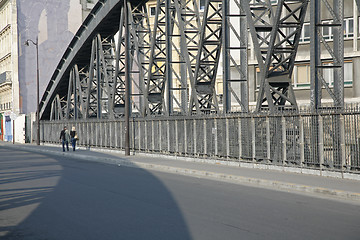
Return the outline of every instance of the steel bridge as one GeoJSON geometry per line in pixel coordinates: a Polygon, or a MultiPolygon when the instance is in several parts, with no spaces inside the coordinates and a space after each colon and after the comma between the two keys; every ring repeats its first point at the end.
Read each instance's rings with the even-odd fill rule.
{"type": "Polygon", "coordinates": [[[228,113],[236,111],[249,112],[248,87],[248,52],[251,47],[255,53],[260,73],[260,85],[255,112],[299,111],[291,82],[291,77],[306,12],[310,11],[311,51],[311,104],[314,111],[321,108],[321,89],[325,88],[333,100],[334,106],[341,109],[344,105],[344,75],[343,0],[334,0],[330,3],[326,0],[278,0],[276,5],[269,0],[206,0],[202,10],[197,0],[156,0],[155,12],[148,13],[147,0],[99,0],[70,43],[50,80],[40,103],[40,120],[111,119],[120,118],[124,115],[127,95],[130,102],[129,106],[132,116],[146,117],[155,115],[172,116],[228,113]],[[334,88],[330,90],[323,75],[325,68],[331,68],[334,73],[334,88]],[[323,35],[322,28],[331,28],[334,35],[332,44],[328,43],[323,35]],[[331,58],[332,66],[324,64],[321,57],[325,50],[331,58]],[[320,15],[325,13],[333,19],[324,24],[320,15]],[[218,93],[215,86],[220,80],[223,84],[223,91],[218,93]],[[126,80],[130,87],[130,95],[125,94],[126,80]],[[219,94],[223,95],[223,101],[219,102],[219,94]],[[217,74],[220,68],[223,74],[217,74]]]}
{"type": "Polygon", "coordinates": [[[343,0],[278,0],[276,4],[269,0],[206,0],[203,6],[199,6],[199,0],[158,0],[149,13],[147,1],[99,0],[76,34],[59,63],[40,102],[41,141],[51,143],[58,142],[58,134],[65,123],[76,126],[80,135],[79,145],[90,147],[102,147],[189,156],[214,156],[219,158],[316,168],[360,172],[360,111],[344,112],[344,73],[343,0]],[[306,14],[310,16],[311,111],[306,114],[300,114],[291,81],[295,59],[306,14]],[[250,114],[248,95],[248,54],[250,50],[255,53],[259,72],[259,89],[255,114],[250,114]],[[333,101],[333,107],[340,111],[325,113],[322,104],[322,89],[326,89],[333,101]],[[333,73],[333,88],[329,88],[323,72],[329,67],[333,73]],[[325,28],[332,30],[333,40],[330,45],[323,34],[325,28]],[[330,56],[331,65],[323,63],[322,55],[330,56]],[[220,81],[223,85],[223,92],[218,92],[216,86],[220,81]],[[322,21],[322,14],[326,14],[327,22],[322,21]],[[221,102],[218,94],[224,95],[221,102]],[[129,114],[133,120],[129,124],[129,114]],[[124,145],[124,133],[127,140],[124,145]]]}

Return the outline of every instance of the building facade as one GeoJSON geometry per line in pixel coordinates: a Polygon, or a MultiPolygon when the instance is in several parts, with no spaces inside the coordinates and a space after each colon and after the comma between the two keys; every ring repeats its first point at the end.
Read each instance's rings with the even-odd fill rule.
{"type": "Polygon", "coordinates": [[[18,67],[17,28],[17,8],[15,0],[4,0],[0,2],[0,140],[12,141],[12,125],[10,117],[10,112],[19,112],[19,90],[18,67]]]}
{"type": "Polygon", "coordinates": [[[0,3],[0,109],[1,125],[0,140],[12,141],[13,137],[13,124],[15,124],[15,140],[21,142],[25,141],[25,135],[31,136],[31,132],[25,133],[25,131],[30,131],[31,124],[23,125],[27,121],[25,115],[28,115],[28,122],[35,118],[29,115],[37,110],[36,94],[37,64],[36,60],[37,56],[36,47],[33,43],[37,44],[39,50],[38,54],[39,62],[39,80],[40,96],[42,95],[63,53],[81,24],[82,22],[82,15],[87,13],[83,11],[83,4],[84,0],[39,0],[35,1],[21,0],[2,0],[0,3]],[[24,45],[26,40],[31,40],[29,46],[24,45]]]}

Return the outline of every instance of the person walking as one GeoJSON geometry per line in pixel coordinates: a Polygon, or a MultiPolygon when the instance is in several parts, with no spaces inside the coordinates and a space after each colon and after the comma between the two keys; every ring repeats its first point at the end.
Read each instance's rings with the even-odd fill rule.
{"type": "Polygon", "coordinates": [[[73,126],[71,132],[70,130],[71,143],[73,148],[73,152],[74,150],[75,152],[76,142],[78,139],[77,133],[75,127],[73,126]]]}
{"type": "Polygon", "coordinates": [[[66,126],[63,127],[65,128],[61,131],[60,135],[60,139],[62,142],[63,153],[64,151],[65,153],[65,145],[68,152],[69,150],[69,142],[70,138],[69,131],[68,131],[66,126]]]}

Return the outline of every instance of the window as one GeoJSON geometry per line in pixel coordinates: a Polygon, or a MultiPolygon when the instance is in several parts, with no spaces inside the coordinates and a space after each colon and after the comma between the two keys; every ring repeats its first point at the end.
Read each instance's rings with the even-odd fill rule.
{"type": "Polygon", "coordinates": [[[353,81],[353,63],[351,62],[345,62],[344,65],[344,83],[345,87],[347,85],[351,85],[353,81]]]}
{"type": "Polygon", "coordinates": [[[347,38],[352,38],[354,35],[354,22],[353,18],[348,18],[350,19],[344,19],[344,37],[347,38]]]}
{"type": "MultiPolygon", "coordinates": [[[[324,26],[322,29],[322,31],[324,39],[329,40],[331,40],[333,38],[332,27],[330,26],[324,26]]],[[[323,24],[331,24],[332,21],[324,21],[323,24]]]]}
{"type": "Polygon", "coordinates": [[[150,6],[149,9],[150,16],[155,16],[156,14],[156,7],[154,6],[150,6]]]}
{"type": "Polygon", "coordinates": [[[308,64],[303,64],[299,65],[295,65],[293,75],[293,79],[292,79],[294,88],[295,87],[310,87],[310,65],[308,64]]]}
{"type": "Polygon", "coordinates": [[[205,7],[205,0],[200,0],[199,9],[200,11],[204,11],[205,7]]]}
{"type": "MultiPolygon", "coordinates": [[[[353,63],[351,62],[344,62],[344,85],[351,85],[353,81],[353,63]]],[[[327,69],[323,69],[323,75],[325,80],[331,88],[334,84],[334,70],[333,68],[329,68],[327,69]]],[[[331,66],[334,64],[332,63],[326,63],[325,66],[331,66]]]]}
{"type": "Polygon", "coordinates": [[[295,38],[295,34],[294,33],[296,30],[296,28],[292,27],[291,28],[287,28],[287,34],[289,37],[292,33],[293,34],[289,39],[290,42],[293,42],[295,38]]]}
{"type": "Polygon", "coordinates": [[[304,23],[302,30],[300,41],[301,42],[309,42],[310,40],[310,23],[304,23]]]}
{"type": "MultiPolygon", "coordinates": [[[[344,31],[344,38],[352,38],[354,35],[354,22],[353,18],[347,18],[349,19],[344,19],[343,25],[344,31]]],[[[324,26],[322,31],[323,33],[324,38],[327,40],[332,40],[333,38],[334,31],[333,30],[334,27],[332,26],[324,26]]],[[[334,21],[324,21],[323,24],[330,24],[334,21]]]]}

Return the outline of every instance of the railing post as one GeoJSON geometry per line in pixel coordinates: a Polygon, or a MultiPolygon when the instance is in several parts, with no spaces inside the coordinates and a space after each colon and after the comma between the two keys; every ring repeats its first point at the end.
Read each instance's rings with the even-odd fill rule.
{"type": "Polygon", "coordinates": [[[162,152],[162,145],[161,147],[162,143],[161,145],[162,139],[162,128],[161,130],[162,126],[161,122],[163,121],[159,120],[159,151],[162,152]]]}
{"type": "Polygon", "coordinates": [[[91,130],[89,126],[90,124],[88,121],[86,124],[86,143],[89,149],[91,144],[90,137],[90,130],[91,130]]]}
{"type": "Polygon", "coordinates": [[[238,121],[238,148],[239,150],[238,157],[240,161],[242,157],[242,132],[241,119],[239,116],[238,121]]]}
{"type": "Polygon", "coordinates": [[[144,130],[145,135],[145,139],[144,140],[145,146],[144,150],[147,151],[148,151],[148,138],[147,129],[148,131],[147,126],[147,122],[145,119],[144,124],[144,128],[145,132],[144,130]]]}
{"type": "Polygon", "coordinates": [[[123,139],[124,133],[123,132],[124,128],[123,125],[123,121],[119,122],[120,124],[120,128],[118,129],[121,129],[120,140],[120,147],[121,149],[125,149],[125,147],[123,143],[123,139]]]}
{"type": "Polygon", "coordinates": [[[227,117],[225,120],[225,130],[226,138],[225,136],[226,140],[226,158],[228,159],[230,155],[230,148],[229,133],[229,120],[227,117]]]}
{"type": "Polygon", "coordinates": [[[286,145],[286,120],[284,116],[281,117],[282,127],[282,164],[285,165],[287,159],[285,158],[287,158],[286,145]]]}
{"type": "Polygon", "coordinates": [[[267,154],[267,160],[270,161],[271,155],[271,145],[270,141],[271,143],[270,130],[270,120],[268,116],[266,116],[266,138],[267,154]]]}
{"type": "Polygon", "coordinates": [[[175,120],[175,154],[179,154],[179,147],[178,143],[179,145],[178,138],[178,120],[175,120]]]}
{"type": "Polygon", "coordinates": [[[319,158],[319,164],[320,170],[322,170],[324,163],[324,152],[323,131],[323,118],[320,114],[318,117],[318,122],[319,132],[318,136],[319,158]]]}
{"type": "Polygon", "coordinates": [[[99,128],[96,128],[95,136],[96,134],[95,139],[95,146],[98,147],[99,145],[99,132],[101,128],[101,127],[101,123],[99,123],[100,128],[99,126],[99,128]]]}
{"type": "Polygon", "coordinates": [[[204,151],[204,155],[208,156],[206,155],[208,155],[207,152],[207,125],[205,117],[203,120],[203,129],[204,127],[203,135],[204,139],[203,137],[204,151]]]}
{"type": "Polygon", "coordinates": [[[213,127],[214,131],[214,140],[215,156],[219,155],[218,154],[218,140],[217,125],[217,120],[215,117],[214,122],[214,129],[213,127]]]}
{"type": "Polygon", "coordinates": [[[141,136],[142,138],[141,131],[142,133],[141,128],[141,122],[139,119],[138,124],[138,138],[139,150],[140,152],[142,148],[141,147],[141,136]]]}
{"type": "Polygon", "coordinates": [[[154,120],[151,120],[151,132],[152,136],[151,137],[152,140],[151,149],[152,147],[151,151],[154,151],[155,149],[155,143],[154,128],[154,120]]]}
{"type": "Polygon", "coordinates": [[[106,135],[107,130],[109,127],[109,122],[104,122],[104,126],[103,131],[101,137],[103,140],[103,147],[109,147],[109,140],[107,136],[106,135]]]}
{"type": "Polygon", "coordinates": [[[341,163],[341,167],[342,171],[343,171],[346,165],[346,157],[345,146],[346,148],[345,141],[345,124],[344,117],[341,113],[340,116],[340,120],[339,118],[340,126],[340,141],[341,163]]]}
{"type": "Polygon", "coordinates": [[[184,152],[186,156],[187,153],[187,126],[185,118],[184,120],[184,152]]]}
{"type": "Polygon", "coordinates": [[[252,141],[252,158],[254,162],[256,159],[256,133],[255,124],[255,120],[252,116],[251,119],[251,125],[252,141]]]}
{"type": "Polygon", "coordinates": [[[197,143],[196,128],[196,119],[194,119],[193,122],[193,134],[194,142],[193,140],[194,146],[193,150],[194,154],[194,156],[197,152],[197,143]]]}
{"type": "Polygon", "coordinates": [[[168,153],[170,153],[170,123],[168,119],[167,121],[167,145],[168,153]]]}
{"type": "Polygon", "coordinates": [[[299,120],[299,137],[300,153],[300,166],[303,167],[304,165],[305,160],[304,143],[304,126],[303,119],[300,115],[299,120]]]}

